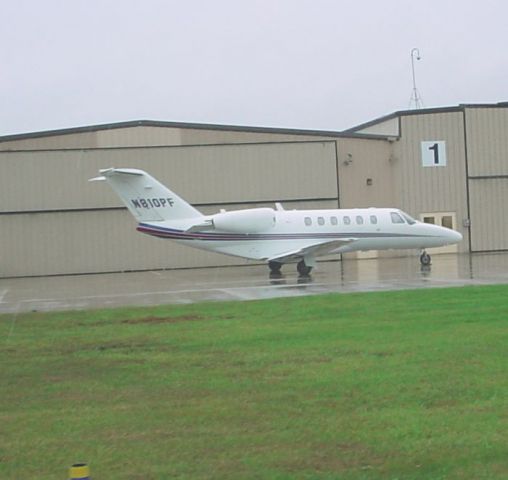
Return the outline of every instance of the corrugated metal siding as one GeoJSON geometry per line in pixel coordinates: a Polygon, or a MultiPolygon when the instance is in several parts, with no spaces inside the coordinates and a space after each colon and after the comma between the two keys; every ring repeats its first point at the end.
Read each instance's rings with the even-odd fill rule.
{"type": "Polygon", "coordinates": [[[466,116],[468,158],[469,176],[475,176],[498,175],[508,175],[508,108],[466,108],[465,112],[466,116]]]}
{"type": "Polygon", "coordinates": [[[376,135],[384,135],[396,137],[400,135],[399,128],[399,117],[395,117],[388,120],[380,122],[356,131],[355,133],[367,134],[376,135]]]}
{"type": "Polygon", "coordinates": [[[479,179],[471,180],[469,185],[471,212],[471,247],[473,252],[503,250],[508,250],[508,213],[507,209],[508,201],[508,179],[504,178],[496,178],[492,179],[479,179]]]}
{"type": "Polygon", "coordinates": [[[319,137],[294,134],[284,134],[253,132],[231,131],[224,130],[160,127],[140,126],[138,127],[102,130],[96,131],[96,146],[110,148],[114,147],[145,146],[190,145],[213,145],[247,143],[285,142],[298,141],[312,141],[319,140],[319,137]]]}
{"type": "Polygon", "coordinates": [[[126,147],[149,146],[160,146],[181,145],[182,129],[178,128],[145,126],[137,126],[139,127],[122,128],[99,130],[95,132],[96,138],[96,146],[104,148],[126,147]]]}
{"type": "Polygon", "coordinates": [[[181,140],[183,145],[216,144],[254,143],[273,142],[312,141],[334,139],[324,135],[322,136],[284,133],[272,133],[250,132],[219,130],[189,129],[181,129],[181,140]]]}
{"type": "Polygon", "coordinates": [[[39,214],[0,215],[0,242],[2,246],[0,258],[0,276],[24,276],[135,270],[170,267],[176,268],[199,264],[205,266],[220,262],[227,264],[229,259],[217,259],[200,251],[190,251],[183,246],[142,235],[135,231],[136,223],[125,209],[86,212],[59,212],[39,214]]]}
{"type": "Polygon", "coordinates": [[[97,176],[99,168],[118,167],[134,167],[144,169],[193,204],[213,204],[242,201],[255,202],[267,200],[280,200],[326,198],[336,198],[336,166],[334,141],[313,143],[182,147],[141,148],[70,151],[19,152],[0,153],[0,212],[9,212],[116,207],[122,205],[116,196],[100,183],[89,183],[87,179],[97,176]]]}
{"type": "Polygon", "coordinates": [[[471,251],[483,251],[504,250],[508,249],[508,216],[506,212],[506,206],[508,202],[508,178],[495,178],[508,175],[508,108],[492,108],[479,107],[465,109],[468,164],[469,177],[468,181],[471,215],[471,251]]]}
{"type": "Polygon", "coordinates": [[[388,141],[375,140],[343,139],[338,142],[339,187],[341,208],[384,207],[390,207],[395,205],[393,178],[393,169],[392,146],[388,141]],[[367,185],[367,179],[372,179],[372,185],[367,185]]]}
{"type": "MultiPolygon", "coordinates": [[[[401,118],[402,125],[400,141],[394,143],[395,165],[394,187],[398,206],[417,218],[422,212],[456,212],[457,228],[465,237],[468,233],[462,226],[463,219],[467,217],[466,178],[463,112],[448,112],[442,113],[405,116],[401,118]],[[443,167],[423,167],[421,159],[421,141],[446,141],[447,166],[443,167]]],[[[467,251],[467,237],[459,247],[459,251],[467,251]]]]}
{"type": "Polygon", "coordinates": [[[57,135],[45,137],[20,139],[16,140],[0,142],[0,151],[19,150],[59,149],[72,148],[96,148],[98,145],[96,132],[83,132],[73,134],[57,135]]]}

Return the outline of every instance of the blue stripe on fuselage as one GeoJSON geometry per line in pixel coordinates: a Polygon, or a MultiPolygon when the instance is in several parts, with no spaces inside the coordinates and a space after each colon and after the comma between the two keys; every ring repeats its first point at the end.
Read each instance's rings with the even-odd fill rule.
{"type": "MultiPolygon", "coordinates": [[[[188,232],[181,230],[140,223],[137,228],[139,232],[163,238],[178,240],[226,241],[265,240],[295,240],[318,239],[366,238],[385,238],[389,237],[396,238],[405,238],[422,237],[422,235],[401,234],[393,233],[365,232],[325,232],[303,233],[251,234],[240,233],[236,234],[232,233],[200,232],[188,232]]],[[[431,237],[428,234],[424,237],[431,237]]]]}

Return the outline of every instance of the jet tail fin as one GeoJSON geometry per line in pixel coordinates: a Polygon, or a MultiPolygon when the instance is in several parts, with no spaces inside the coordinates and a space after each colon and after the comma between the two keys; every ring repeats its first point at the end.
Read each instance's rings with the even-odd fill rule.
{"type": "Polygon", "coordinates": [[[100,171],[101,176],[91,179],[91,181],[105,180],[118,195],[129,210],[138,221],[153,221],[176,220],[201,217],[201,213],[184,200],[144,171],[136,169],[120,168],[108,168],[100,171]]]}

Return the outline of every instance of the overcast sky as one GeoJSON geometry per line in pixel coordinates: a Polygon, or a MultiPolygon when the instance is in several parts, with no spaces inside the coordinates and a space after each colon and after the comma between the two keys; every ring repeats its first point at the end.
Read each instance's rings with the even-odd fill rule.
{"type": "Polygon", "coordinates": [[[423,59],[415,62],[417,83],[425,107],[448,106],[463,103],[494,103],[508,100],[508,3],[504,0],[428,0],[419,2],[408,0],[359,1],[321,0],[0,0],[2,23],[0,30],[1,65],[0,76],[0,135],[141,119],[221,124],[341,130],[408,107],[412,91],[411,48],[418,47],[423,59]]]}

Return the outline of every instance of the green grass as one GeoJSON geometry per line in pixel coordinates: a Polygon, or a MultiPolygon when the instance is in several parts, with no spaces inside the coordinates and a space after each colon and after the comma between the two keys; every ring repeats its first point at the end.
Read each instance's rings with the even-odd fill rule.
{"type": "Polygon", "coordinates": [[[253,302],[219,303],[62,313],[6,315],[0,317],[0,479],[65,479],[69,465],[81,461],[89,463],[93,479],[369,479],[508,479],[508,286],[497,286],[302,297],[253,302]]]}

